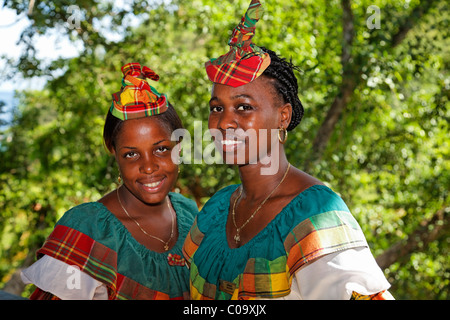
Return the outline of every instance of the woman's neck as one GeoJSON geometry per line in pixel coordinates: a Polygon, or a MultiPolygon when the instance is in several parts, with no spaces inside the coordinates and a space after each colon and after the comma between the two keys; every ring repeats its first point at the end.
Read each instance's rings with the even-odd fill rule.
{"type": "Polygon", "coordinates": [[[243,191],[242,196],[250,200],[258,200],[266,197],[268,193],[276,187],[286,172],[289,164],[284,152],[281,152],[277,158],[268,156],[267,158],[262,159],[255,164],[240,165],[239,170],[243,191]]]}
{"type": "Polygon", "coordinates": [[[150,217],[148,214],[151,210],[152,217],[163,216],[168,209],[167,202],[169,200],[167,195],[162,202],[153,204],[147,204],[141,201],[132,194],[126,187],[127,186],[122,185],[118,190],[118,194],[120,198],[122,204],[125,208],[129,214],[131,214],[135,219],[146,218],[150,217]]]}

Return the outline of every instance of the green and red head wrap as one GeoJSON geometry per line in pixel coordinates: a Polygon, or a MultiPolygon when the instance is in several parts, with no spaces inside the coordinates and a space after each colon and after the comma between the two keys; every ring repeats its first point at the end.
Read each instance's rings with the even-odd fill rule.
{"type": "Polygon", "coordinates": [[[229,52],[215,59],[210,59],[205,65],[208,76],[212,82],[228,85],[233,87],[237,87],[243,85],[252,81],[261,75],[265,69],[269,66],[271,61],[269,55],[253,43],[252,39],[255,34],[255,25],[261,17],[264,11],[260,1],[256,0],[252,0],[245,14],[238,25],[234,30],[228,44],[230,48],[229,52]]]}
{"type": "Polygon", "coordinates": [[[113,94],[113,101],[110,110],[114,116],[122,120],[134,119],[159,114],[164,112],[168,109],[168,104],[166,96],[160,93],[153,87],[149,85],[148,80],[159,81],[159,76],[152,70],[144,65],[141,69],[140,63],[128,63],[122,67],[123,78],[122,83],[122,87],[120,91],[113,94]]]}

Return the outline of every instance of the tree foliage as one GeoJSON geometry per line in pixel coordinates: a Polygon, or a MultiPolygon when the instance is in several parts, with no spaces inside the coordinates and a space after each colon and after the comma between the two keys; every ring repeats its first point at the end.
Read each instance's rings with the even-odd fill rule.
{"type": "MultiPolygon", "coordinates": [[[[449,66],[450,50],[448,29],[449,5],[445,2],[412,0],[392,1],[380,0],[284,1],[266,0],[266,12],[259,24],[254,42],[278,52],[301,67],[298,77],[301,100],[305,107],[305,116],[298,128],[290,134],[286,146],[288,158],[292,164],[318,177],[342,196],[361,225],[372,249],[393,287],[391,291],[398,299],[449,299],[449,170],[449,66]],[[369,28],[370,6],[380,9],[379,28],[369,28]]],[[[11,68],[27,76],[48,76],[49,81],[43,90],[16,92],[20,102],[11,123],[1,132],[0,151],[0,282],[7,283],[18,268],[28,263],[59,217],[72,206],[88,201],[94,201],[116,186],[117,168],[102,143],[102,129],[111,94],[120,88],[120,68],[125,62],[136,61],[152,67],[161,77],[157,90],[166,93],[194,139],[194,132],[206,132],[210,84],[203,69],[204,62],[225,52],[231,31],[248,5],[248,0],[222,1],[203,0],[131,1],[119,8],[113,1],[91,0],[77,1],[79,25],[74,28],[73,4],[63,0],[37,2],[31,9],[28,1],[5,0],[4,5],[19,12],[31,12],[32,26],[23,33],[21,40],[28,47],[11,68]],[[78,57],[53,61],[38,61],[33,46],[35,37],[52,32],[69,38],[83,48],[78,57]]],[[[236,170],[225,165],[183,164],[177,188],[201,205],[220,188],[239,181],[236,170]]],[[[210,141],[192,141],[197,148],[206,147],[210,141]]]]}

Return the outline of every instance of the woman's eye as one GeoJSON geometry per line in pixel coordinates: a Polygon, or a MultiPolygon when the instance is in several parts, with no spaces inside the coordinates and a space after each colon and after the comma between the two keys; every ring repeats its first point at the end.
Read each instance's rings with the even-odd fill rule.
{"type": "Polygon", "coordinates": [[[125,154],[124,157],[125,158],[134,158],[138,156],[139,155],[135,152],[129,152],[125,154]]]}
{"type": "Polygon", "coordinates": [[[157,148],[156,151],[158,153],[162,153],[166,152],[170,150],[169,148],[164,146],[161,146],[157,148]]]}
{"type": "Polygon", "coordinates": [[[245,111],[250,110],[253,108],[249,105],[244,104],[240,105],[237,108],[238,111],[245,111]]]}
{"type": "Polygon", "coordinates": [[[219,112],[223,111],[223,107],[219,106],[212,106],[210,107],[210,111],[211,113],[215,112],[219,112]]]}

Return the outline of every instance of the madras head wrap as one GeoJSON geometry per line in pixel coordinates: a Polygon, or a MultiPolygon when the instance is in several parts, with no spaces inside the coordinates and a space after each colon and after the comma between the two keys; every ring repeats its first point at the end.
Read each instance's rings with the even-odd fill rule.
{"type": "Polygon", "coordinates": [[[133,119],[160,114],[166,111],[168,107],[167,99],[165,95],[160,93],[153,87],[149,85],[148,80],[159,81],[159,76],[152,70],[144,65],[141,69],[140,63],[129,63],[124,65],[121,69],[124,76],[122,80],[122,87],[120,91],[113,94],[113,101],[110,110],[114,116],[122,120],[126,120],[133,119]]]}
{"type": "Polygon", "coordinates": [[[218,58],[212,59],[205,63],[206,71],[210,80],[215,83],[225,84],[233,87],[237,87],[248,83],[259,77],[270,64],[270,56],[252,42],[252,39],[255,34],[256,24],[262,16],[264,10],[259,0],[252,0],[245,14],[242,18],[240,23],[234,28],[232,35],[228,43],[230,47],[229,52],[223,55],[218,58]]]}

